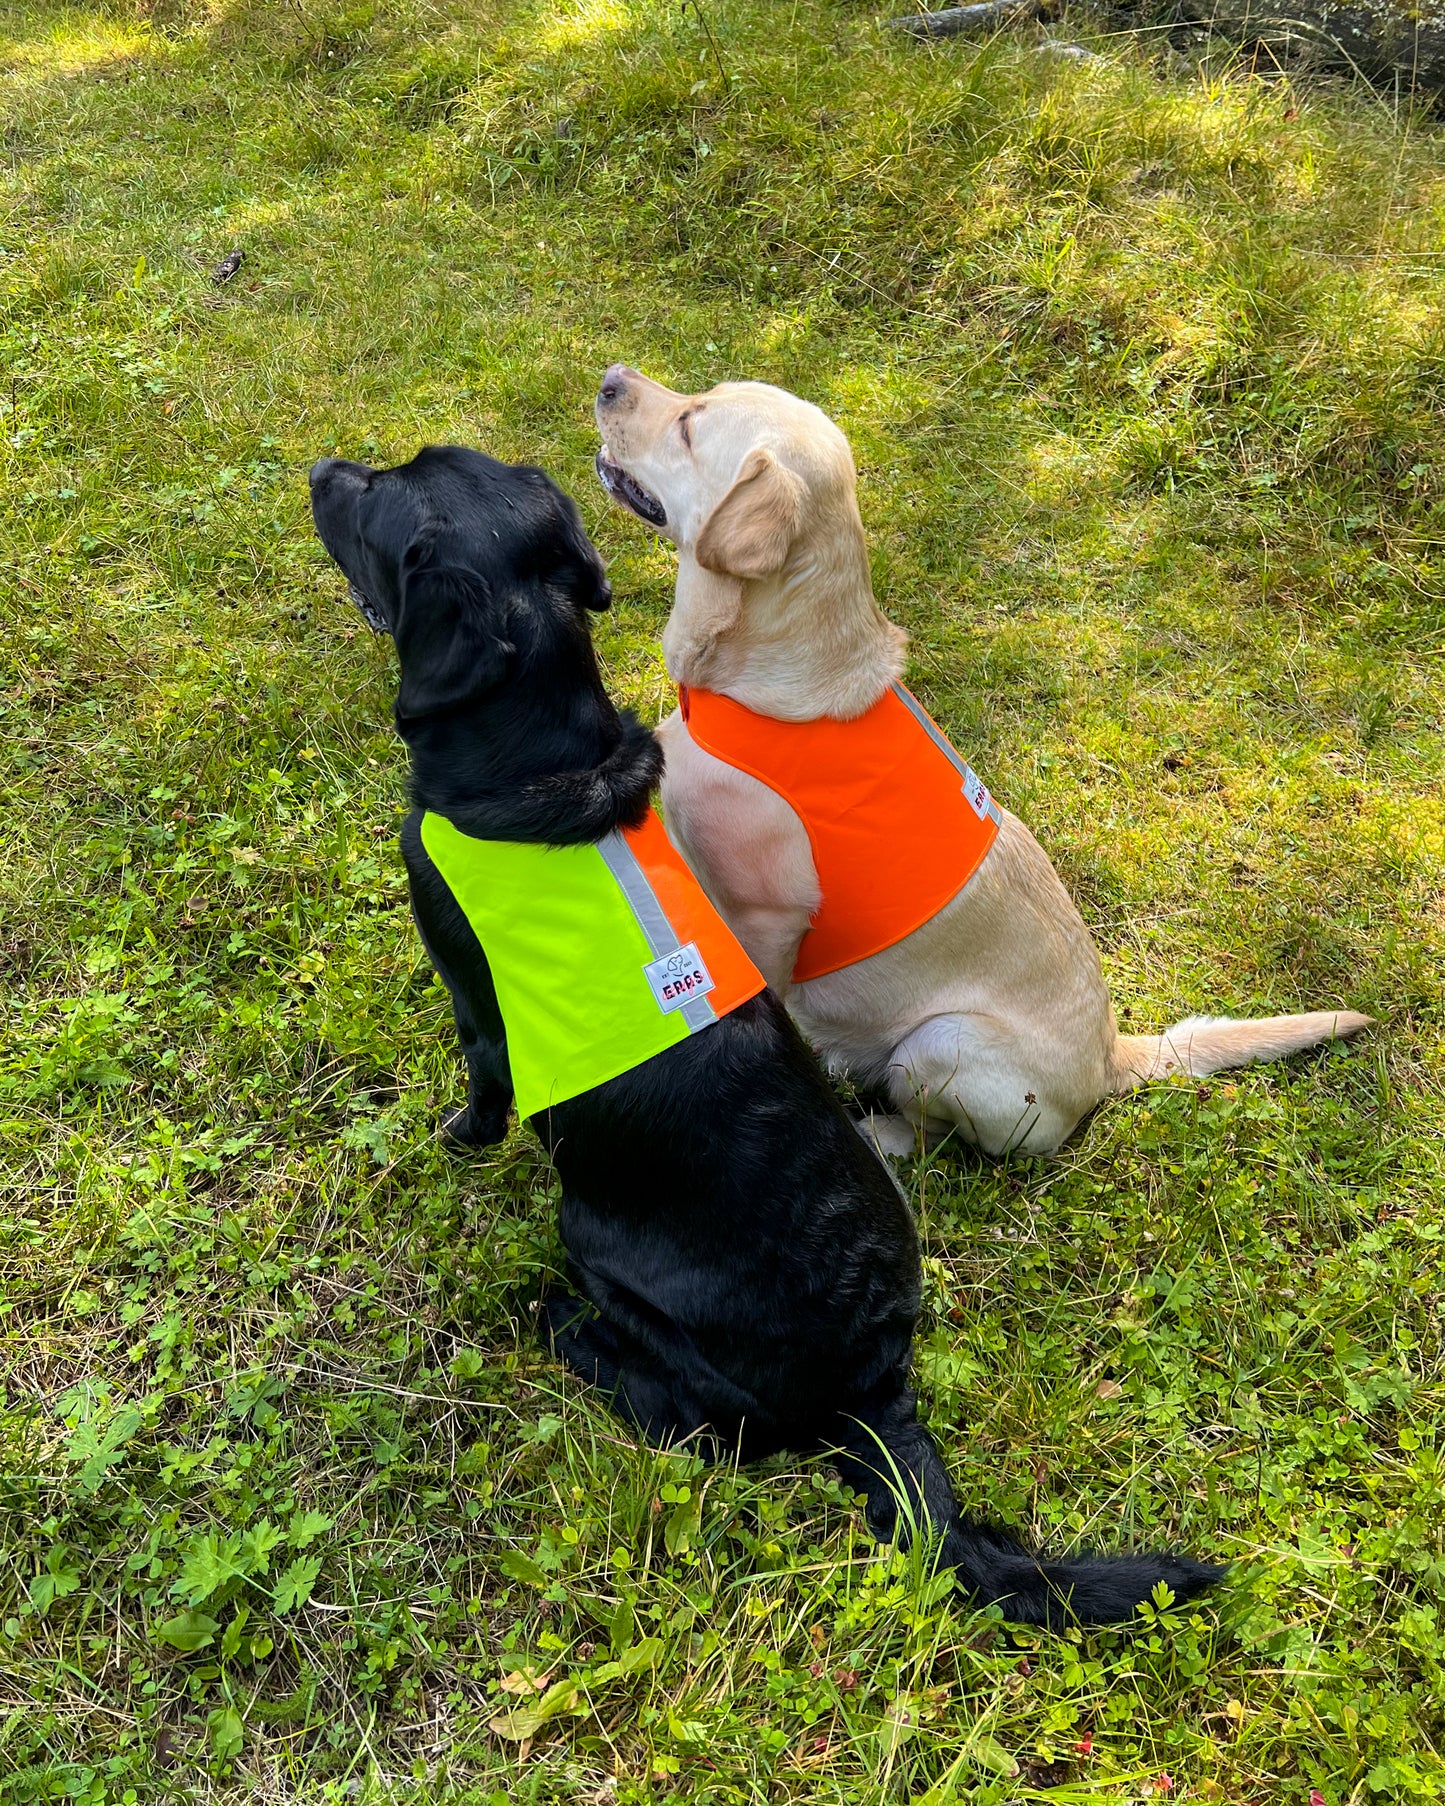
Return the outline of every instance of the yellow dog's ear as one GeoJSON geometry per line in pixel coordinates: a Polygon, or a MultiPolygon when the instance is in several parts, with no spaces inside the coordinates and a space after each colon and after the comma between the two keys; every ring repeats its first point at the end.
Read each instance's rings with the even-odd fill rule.
{"type": "Polygon", "coordinates": [[[800,524],[801,502],[798,480],[764,447],[749,452],[733,484],[706,521],[695,545],[696,562],[707,570],[741,578],[758,578],[782,569],[800,524]]]}

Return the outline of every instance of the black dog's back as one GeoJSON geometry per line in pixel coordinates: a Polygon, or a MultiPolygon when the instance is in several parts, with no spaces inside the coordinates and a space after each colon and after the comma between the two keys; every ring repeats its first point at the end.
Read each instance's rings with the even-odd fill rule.
{"type": "MultiPolygon", "coordinates": [[[[544,1313],[554,1348],[644,1434],[663,1439],[702,1432],[747,1454],[824,1445],[838,1448],[845,1477],[867,1494],[870,1525],[885,1539],[929,1524],[966,1587],[1016,1618],[1039,1623],[1126,1619],[1161,1579],[1180,1597],[1207,1587],[1220,1570],[1169,1555],[1042,1562],[1006,1533],[963,1518],[907,1382],[919,1297],[919,1253],[909,1209],[880,1160],[855,1132],[780,1002],[766,991],[640,1065],[533,1117],[563,1183],[561,1226],[574,1293],[549,1298],[544,1313]]],[[[322,538],[374,613],[395,632],[403,671],[397,723],[411,750],[414,799],[479,839],[582,845],[640,820],[660,766],[652,736],[613,708],[596,673],[583,610],[607,605],[606,584],[571,503],[551,486],[469,453],[435,450],[394,473],[326,463],[312,476],[322,538]]],[[[415,814],[402,832],[417,924],[452,997],[469,1075],[468,1103],[446,1125],[453,1140],[479,1146],[504,1135],[511,1092],[505,1025],[484,948],[423,844],[415,814]]]]}
{"type": "Polygon", "coordinates": [[[601,1288],[630,1287],[666,1316],[696,1360],[750,1398],[746,1426],[710,1403],[704,1419],[743,1447],[805,1445],[835,1433],[838,1410],[905,1383],[918,1296],[919,1262],[913,1220],[887,1173],[847,1120],[780,1002],[769,991],[735,1011],[702,1037],[548,1114],[536,1123],[565,1182],[561,1228],[571,1258],[594,1299],[601,1288]]]}

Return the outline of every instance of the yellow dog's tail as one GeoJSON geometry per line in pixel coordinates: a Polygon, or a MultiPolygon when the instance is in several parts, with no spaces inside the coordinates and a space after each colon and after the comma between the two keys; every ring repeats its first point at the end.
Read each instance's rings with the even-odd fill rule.
{"type": "Polygon", "coordinates": [[[1284,1057],[1330,1040],[1351,1036],[1371,1025],[1373,1019],[1356,1011],[1328,1010],[1255,1019],[1188,1017],[1157,1036],[1118,1036],[1113,1068],[1114,1090],[1122,1093],[1151,1080],[1179,1074],[1201,1077],[1221,1070],[1284,1057]]]}

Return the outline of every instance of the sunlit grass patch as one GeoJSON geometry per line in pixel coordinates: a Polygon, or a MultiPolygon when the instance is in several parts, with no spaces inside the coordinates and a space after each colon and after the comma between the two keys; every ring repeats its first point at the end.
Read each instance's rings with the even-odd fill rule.
{"type": "MultiPolygon", "coordinates": [[[[0,70],[11,69],[39,75],[66,77],[101,72],[120,73],[120,66],[152,49],[153,39],[141,21],[100,10],[56,7],[34,20],[14,20],[17,30],[0,33],[0,70]]],[[[10,27],[10,18],[0,22],[10,27]]]]}

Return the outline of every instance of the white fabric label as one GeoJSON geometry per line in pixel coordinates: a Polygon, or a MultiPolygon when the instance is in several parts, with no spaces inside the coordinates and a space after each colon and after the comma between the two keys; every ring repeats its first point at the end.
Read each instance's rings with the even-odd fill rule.
{"type": "Polygon", "coordinates": [[[701,957],[695,943],[690,943],[645,966],[643,970],[661,1011],[669,1014],[693,999],[704,995],[714,989],[714,982],[701,957]]]}
{"type": "Polygon", "coordinates": [[[963,766],[965,779],[962,789],[964,797],[981,821],[989,818],[991,799],[988,789],[971,767],[966,764],[963,766]]]}

